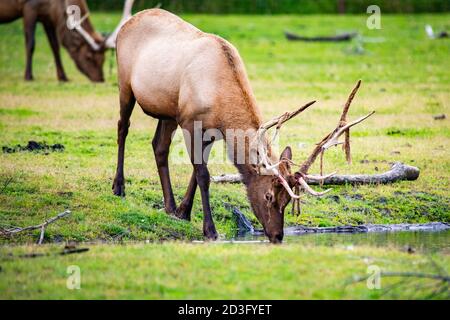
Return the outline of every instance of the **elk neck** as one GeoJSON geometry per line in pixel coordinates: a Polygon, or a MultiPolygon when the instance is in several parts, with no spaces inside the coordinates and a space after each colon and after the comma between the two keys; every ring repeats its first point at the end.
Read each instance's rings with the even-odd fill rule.
{"type": "MultiPolygon", "coordinates": [[[[247,185],[253,177],[258,175],[255,165],[254,159],[256,159],[257,134],[262,122],[256,104],[251,103],[250,107],[248,106],[233,109],[233,114],[226,113],[227,117],[222,121],[223,125],[222,128],[226,141],[229,158],[242,176],[244,184],[247,185]]],[[[275,161],[271,146],[266,137],[267,149],[269,158],[275,161]]]]}

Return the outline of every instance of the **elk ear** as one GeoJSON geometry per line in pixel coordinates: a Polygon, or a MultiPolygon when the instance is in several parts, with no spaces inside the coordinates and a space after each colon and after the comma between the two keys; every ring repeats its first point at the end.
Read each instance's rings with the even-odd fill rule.
{"type": "Polygon", "coordinates": [[[292,160],[292,151],[290,146],[287,146],[282,153],[280,157],[280,160],[285,159],[292,160]]]}

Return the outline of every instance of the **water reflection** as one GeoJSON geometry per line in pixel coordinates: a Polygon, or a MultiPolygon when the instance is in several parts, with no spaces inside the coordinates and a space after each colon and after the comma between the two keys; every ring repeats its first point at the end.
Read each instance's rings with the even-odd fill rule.
{"type": "MultiPolygon", "coordinates": [[[[327,246],[346,246],[351,245],[358,246],[393,247],[400,249],[417,251],[430,253],[437,252],[450,254],[450,229],[443,231],[414,231],[392,232],[349,233],[313,233],[291,236],[287,236],[283,239],[285,243],[295,243],[308,245],[327,246]]],[[[240,237],[236,240],[264,240],[265,236],[250,236],[240,237]]]]}

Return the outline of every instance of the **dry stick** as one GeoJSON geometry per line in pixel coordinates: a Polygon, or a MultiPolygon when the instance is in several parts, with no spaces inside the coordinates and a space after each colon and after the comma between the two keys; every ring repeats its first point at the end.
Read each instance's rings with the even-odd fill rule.
{"type": "Polygon", "coordinates": [[[41,231],[39,239],[37,244],[40,245],[41,245],[44,239],[45,232],[45,228],[43,225],[41,228],[41,231]]]}
{"type": "Polygon", "coordinates": [[[6,180],[3,185],[3,187],[0,192],[0,194],[4,192],[9,185],[13,180],[13,176],[12,176],[7,179],[6,180]]]}
{"type": "Polygon", "coordinates": [[[26,231],[36,230],[37,229],[41,229],[41,232],[38,244],[41,244],[43,240],[45,229],[48,225],[72,213],[71,212],[70,210],[67,210],[63,212],[58,214],[57,216],[53,217],[38,225],[30,226],[22,228],[18,227],[7,229],[0,230],[0,234],[4,236],[11,236],[18,233],[26,231]]]}

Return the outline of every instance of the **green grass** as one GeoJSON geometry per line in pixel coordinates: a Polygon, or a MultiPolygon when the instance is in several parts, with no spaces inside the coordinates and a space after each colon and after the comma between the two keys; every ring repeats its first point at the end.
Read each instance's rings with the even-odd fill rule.
{"type": "MultiPolygon", "coordinates": [[[[381,289],[369,290],[366,281],[352,283],[356,277],[368,276],[368,266],[378,266],[382,272],[403,271],[429,273],[437,273],[432,262],[436,261],[448,271],[450,263],[449,256],[434,256],[412,255],[395,250],[360,247],[326,247],[254,245],[165,243],[161,244],[110,246],[100,245],[92,246],[88,252],[57,257],[58,248],[54,246],[44,248],[30,247],[0,248],[0,299],[28,299],[37,297],[43,299],[250,299],[333,299],[428,298],[439,287],[438,283],[419,279],[381,278],[381,289]],[[69,275],[67,271],[69,266],[76,266],[80,268],[81,281],[79,290],[69,290],[66,285],[69,275]],[[23,258],[19,256],[30,252],[51,253],[49,257],[23,258]]],[[[432,297],[448,299],[447,292],[432,297]]]]}
{"type": "MultiPolygon", "coordinates": [[[[387,186],[336,187],[331,196],[323,199],[307,198],[300,218],[287,216],[287,224],[300,223],[317,226],[345,224],[449,221],[449,120],[435,121],[432,116],[439,113],[449,113],[448,41],[430,41],[424,35],[423,24],[432,22],[436,27],[445,25],[449,15],[383,16],[383,29],[372,31],[365,29],[365,16],[224,16],[186,15],[186,19],[203,30],[219,34],[234,43],[241,52],[257,97],[266,119],[292,109],[311,99],[318,99],[319,103],[283,128],[280,145],[290,144],[294,150],[294,161],[301,162],[314,145],[337,121],[340,106],[357,79],[363,79],[363,86],[352,107],[351,116],[356,117],[373,109],[378,113],[366,122],[353,130],[353,166],[347,166],[341,151],[333,150],[326,155],[326,171],[375,173],[389,168],[389,162],[400,161],[417,166],[422,170],[418,182],[403,182],[387,186]],[[384,43],[366,43],[366,55],[348,54],[353,44],[287,42],[282,35],[283,29],[308,35],[333,33],[348,30],[357,30],[367,37],[384,37],[384,43]],[[379,204],[378,198],[389,199],[379,204]]],[[[24,54],[21,23],[16,23],[1,26],[3,40],[0,45],[0,141],[2,146],[26,145],[28,140],[44,141],[49,144],[62,143],[66,149],[60,153],[17,153],[0,155],[0,217],[2,224],[23,226],[36,223],[65,209],[72,209],[73,216],[48,228],[45,240],[106,240],[119,236],[128,239],[189,239],[201,237],[202,212],[198,194],[195,203],[192,225],[166,217],[162,211],[162,195],[150,143],[157,122],[145,115],[137,108],[133,115],[126,156],[127,199],[123,200],[113,197],[110,190],[115,169],[116,149],[116,124],[118,113],[115,63],[109,55],[104,67],[108,81],[104,84],[92,84],[77,71],[64,51],[64,65],[72,82],[63,85],[56,81],[54,66],[42,29],[38,28],[34,68],[36,81],[27,84],[23,80],[24,54]],[[133,215],[149,217],[144,224],[136,224],[133,215]]],[[[211,189],[214,217],[220,233],[225,236],[233,235],[235,226],[231,213],[223,208],[223,200],[239,207],[257,224],[249,208],[242,185],[213,185],[211,189]]],[[[179,136],[172,153],[187,163],[171,167],[176,199],[181,201],[192,170],[179,136]]],[[[236,170],[224,161],[220,147],[216,145],[210,167],[212,175],[236,170]]],[[[91,18],[99,31],[109,31],[118,19],[118,15],[95,13],[91,18]]],[[[18,242],[36,241],[37,231],[32,238],[26,236],[14,238],[18,242]]]]}
{"type": "MultiPolygon", "coordinates": [[[[221,35],[236,45],[245,61],[251,82],[266,120],[315,99],[320,102],[284,127],[281,136],[281,145],[293,146],[295,163],[302,161],[322,136],[332,129],[338,119],[340,107],[358,79],[364,81],[351,110],[352,119],[376,109],[376,114],[352,131],[353,166],[348,166],[341,151],[337,147],[326,154],[325,170],[343,173],[375,173],[389,169],[389,162],[399,161],[419,167],[421,172],[419,180],[383,186],[335,187],[329,196],[319,199],[306,197],[301,217],[286,216],[286,225],[299,224],[322,226],[350,224],[442,221],[450,223],[450,160],[449,153],[450,131],[448,120],[434,121],[433,115],[444,113],[450,116],[450,62],[448,58],[450,43],[446,40],[428,40],[424,32],[424,24],[431,23],[436,30],[448,26],[449,14],[393,16],[382,14],[382,30],[366,30],[366,16],[225,16],[187,15],[183,17],[203,30],[221,35]],[[355,54],[355,43],[311,43],[289,42],[284,39],[283,29],[307,35],[328,34],[356,30],[366,37],[385,38],[382,43],[365,43],[365,54],[355,54]]],[[[49,226],[45,234],[45,243],[73,240],[77,241],[160,240],[174,239],[189,240],[202,238],[202,215],[199,193],[195,199],[192,224],[167,216],[163,211],[162,194],[150,143],[157,121],[144,115],[140,108],[135,109],[127,145],[125,166],[127,199],[114,198],[111,189],[116,159],[116,125],[118,118],[118,93],[114,58],[109,55],[105,65],[106,83],[94,85],[78,72],[65,51],[62,57],[71,83],[58,84],[52,57],[42,27],[38,28],[34,64],[35,82],[27,83],[22,80],[25,58],[21,22],[0,26],[0,146],[26,145],[29,140],[65,145],[63,153],[23,152],[0,155],[0,226],[24,226],[36,224],[69,208],[72,215],[49,226]]],[[[291,244],[282,247],[196,246],[169,244],[154,246],[115,247],[95,246],[90,253],[72,257],[40,258],[35,260],[2,258],[0,276],[3,297],[168,297],[331,298],[347,297],[378,298],[378,294],[362,289],[351,289],[349,296],[342,295],[340,287],[347,276],[366,273],[363,264],[356,266],[345,251],[328,248],[313,249],[291,244]],[[86,274],[85,288],[81,291],[68,292],[64,288],[65,267],[73,260],[87,269],[100,271],[86,274]],[[200,275],[206,282],[187,291],[190,284],[199,282],[200,275]],[[230,268],[213,268],[225,262],[230,268]],[[41,283],[30,279],[48,279],[41,283]],[[163,268],[158,261],[167,261],[163,268]],[[119,282],[108,282],[112,278],[119,282]]],[[[222,204],[227,202],[240,208],[254,224],[258,224],[249,207],[243,187],[239,185],[211,185],[211,200],[214,220],[222,237],[233,236],[236,227],[232,215],[222,204]]],[[[172,152],[187,163],[171,166],[176,201],[182,200],[192,169],[178,136],[172,152]]],[[[396,268],[404,269],[424,257],[400,255],[394,250],[385,252],[374,250],[376,257],[392,259],[396,268]]],[[[12,249],[5,245],[34,243],[40,235],[37,231],[10,239],[0,238],[2,252],[28,250],[23,247],[12,249]]],[[[119,19],[119,14],[92,13],[93,23],[99,31],[111,31],[119,19]]],[[[236,171],[229,163],[222,163],[220,146],[215,146],[210,170],[212,175],[236,171]]],[[[448,255],[442,261],[448,265],[448,255]]]]}

